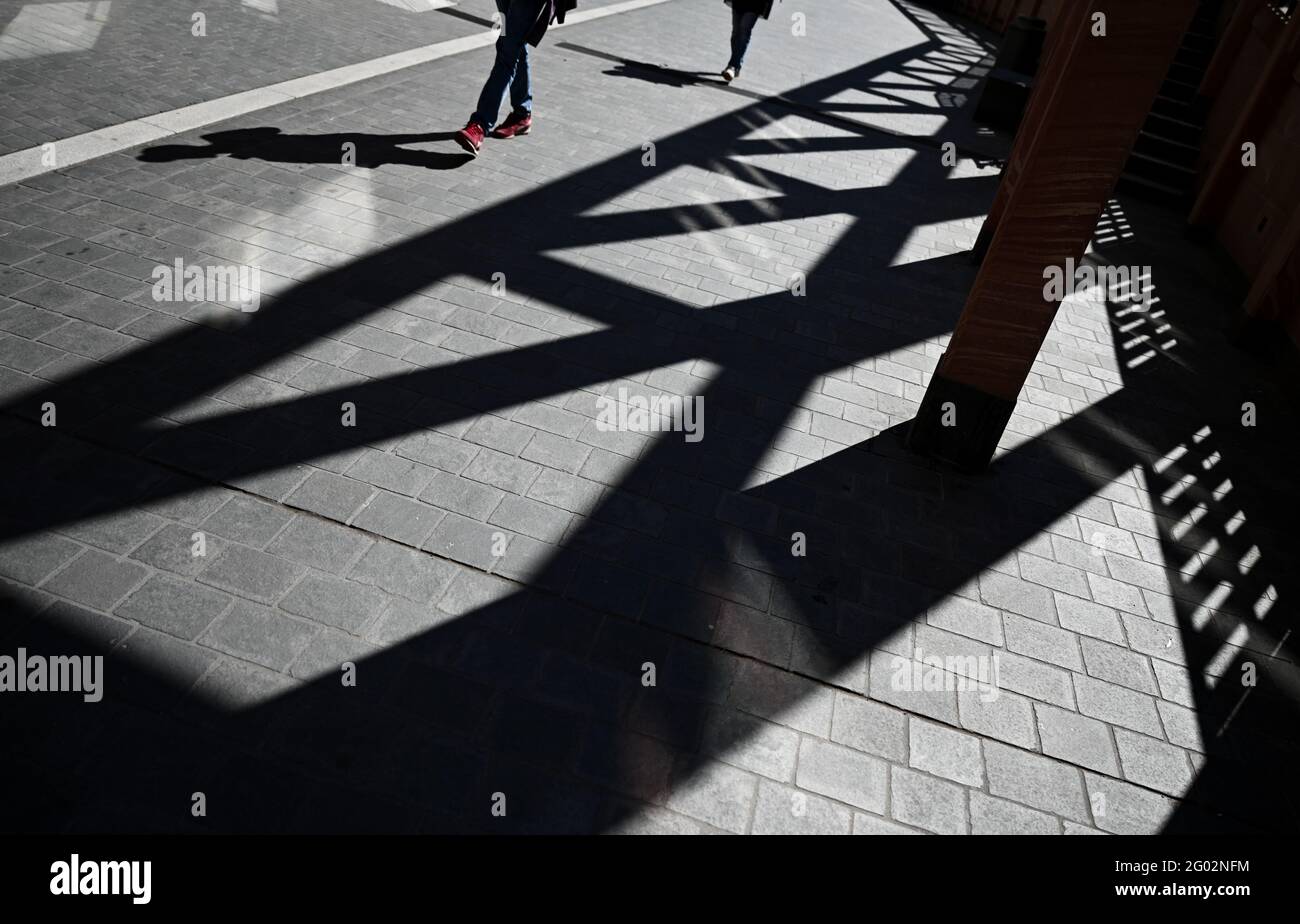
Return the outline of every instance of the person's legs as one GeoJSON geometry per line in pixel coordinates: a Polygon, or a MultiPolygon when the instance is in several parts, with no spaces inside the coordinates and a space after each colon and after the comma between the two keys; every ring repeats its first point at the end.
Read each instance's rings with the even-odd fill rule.
{"type": "MultiPolygon", "coordinates": [[[[525,41],[521,47],[516,63],[516,67],[509,86],[512,109],[512,115],[530,113],[532,101],[530,71],[530,48],[525,41]]],[[[495,4],[502,17],[503,25],[511,0],[495,0],[495,4]]]]}
{"type": "Polygon", "coordinates": [[[507,89],[511,90],[512,101],[524,102],[531,107],[531,95],[528,76],[526,36],[535,24],[546,0],[497,0],[498,7],[503,13],[503,30],[496,43],[496,54],[491,71],[484,85],[471,120],[477,122],[487,132],[496,124],[507,89]],[[523,62],[522,74],[518,73],[523,62]]]}
{"type": "Polygon", "coordinates": [[[513,114],[531,113],[532,104],[530,64],[530,49],[525,41],[519,53],[514,74],[510,87],[510,95],[513,114]]]}
{"type": "Polygon", "coordinates": [[[728,67],[737,73],[740,71],[759,15],[753,12],[746,12],[733,8],[733,22],[731,40],[731,56],[728,67]]]}

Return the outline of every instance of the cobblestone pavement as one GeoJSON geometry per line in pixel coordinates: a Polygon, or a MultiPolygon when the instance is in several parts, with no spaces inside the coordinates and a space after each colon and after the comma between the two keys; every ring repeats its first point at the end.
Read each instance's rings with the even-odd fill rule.
{"type": "MultiPolygon", "coordinates": [[[[283,830],[1069,833],[1295,829],[1296,712],[1294,488],[1285,456],[1296,382],[1229,347],[1220,332],[1241,296],[1223,263],[1183,241],[1176,216],[1117,200],[1097,231],[1094,262],[1142,268],[1148,304],[1074,296],[1063,307],[989,474],[961,477],[909,456],[901,441],[975,273],[967,255],[996,188],[1000,140],[970,125],[968,94],[987,62],[988,38],[903,0],[838,0],[836,17],[811,9],[801,36],[785,11],[760,27],[742,80],[727,88],[711,76],[725,59],[727,12],[721,3],[679,0],[559,32],[536,55],[537,128],[468,162],[448,140],[476,93],[492,52],[461,54],[0,188],[1,653],[104,654],[104,696],[11,694],[0,717],[6,739],[6,830],[283,830]],[[182,265],[258,267],[263,295],[258,311],[155,296],[154,269],[182,265]],[[605,429],[600,413],[617,394],[701,397],[703,437],[605,429]]],[[[248,50],[273,40],[286,56],[214,78],[209,65],[159,47],[159,66],[190,74],[140,105],[167,107],[421,42],[466,20],[359,3],[326,30],[287,0],[278,25],[247,12],[248,50]],[[286,24],[316,39],[279,44],[286,24]]],[[[58,135],[89,106],[35,128],[58,135]]],[[[17,62],[36,76],[70,61],[17,62]]]]}
{"type": "MultiPolygon", "coordinates": [[[[480,32],[492,25],[494,0],[257,0],[219,0],[189,5],[159,0],[84,0],[80,2],[31,3],[1,0],[0,13],[0,122],[6,127],[0,142],[1,154],[215,98],[429,44],[480,32]]],[[[586,0],[583,10],[609,5],[616,0],[586,0]]]]}

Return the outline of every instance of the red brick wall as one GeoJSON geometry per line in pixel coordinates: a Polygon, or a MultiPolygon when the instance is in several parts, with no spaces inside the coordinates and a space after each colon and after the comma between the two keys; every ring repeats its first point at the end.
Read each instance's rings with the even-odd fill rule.
{"type": "Polygon", "coordinates": [[[1300,202],[1300,82],[1293,76],[1292,83],[1268,129],[1261,138],[1253,139],[1258,148],[1258,166],[1246,170],[1217,233],[1219,240],[1246,274],[1253,278],[1300,202]]]}
{"type": "Polygon", "coordinates": [[[1207,120],[1200,161],[1202,175],[1213,163],[1262,74],[1274,42],[1280,33],[1277,16],[1265,7],[1255,16],[1249,33],[1223,83],[1214,98],[1207,120]]]}
{"type": "MultiPolygon", "coordinates": [[[[1215,234],[1218,241],[1250,280],[1254,281],[1281,238],[1300,203],[1300,103],[1300,69],[1296,70],[1273,112],[1273,118],[1261,137],[1249,139],[1258,145],[1258,167],[1245,169],[1215,234]]],[[[1226,145],[1239,143],[1230,136],[1236,120],[1260,77],[1284,25],[1279,16],[1265,6],[1255,17],[1249,34],[1209,112],[1201,168],[1208,167],[1207,159],[1226,145]]],[[[1275,296],[1268,307],[1287,328],[1295,342],[1300,345],[1300,252],[1293,252],[1275,287],[1275,296]]]]}

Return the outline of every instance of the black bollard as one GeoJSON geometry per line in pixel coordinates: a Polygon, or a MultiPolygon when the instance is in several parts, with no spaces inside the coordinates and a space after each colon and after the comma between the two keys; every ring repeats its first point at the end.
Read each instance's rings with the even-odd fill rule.
{"type": "Polygon", "coordinates": [[[1018,16],[1008,28],[1003,40],[995,65],[995,68],[1009,70],[1032,78],[1037,72],[1046,36],[1046,20],[1024,16],[1018,16]]]}
{"type": "Polygon", "coordinates": [[[1039,65],[1046,35],[1046,24],[1044,20],[1019,15],[1008,29],[974,115],[974,121],[1013,132],[1017,129],[1025,111],[1039,65]]]}

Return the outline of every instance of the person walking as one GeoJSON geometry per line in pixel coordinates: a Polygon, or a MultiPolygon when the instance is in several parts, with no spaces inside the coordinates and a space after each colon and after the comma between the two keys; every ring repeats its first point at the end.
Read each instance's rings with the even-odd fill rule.
{"type": "Polygon", "coordinates": [[[532,99],[529,45],[537,47],[552,21],[564,22],[565,15],[577,5],[577,0],[495,0],[501,19],[501,33],[497,40],[494,63],[480,94],[475,110],[464,128],[455,135],[456,142],[469,154],[477,156],[486,137],[509,138],[529,133],[532,126],[532,99]],[[504,122],[497,122],[507,90],[511,101],[511,112],[504,122]]]}
{"type": "Polygon", "coordinates": [[[731,56],[727,66],[722,72],[721,76],[728,84],[739,76],[752,36],[753,30],[759,17],[769,19],[775,0],[724,0],[732,9],[731,56]]]}

